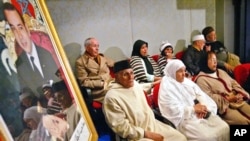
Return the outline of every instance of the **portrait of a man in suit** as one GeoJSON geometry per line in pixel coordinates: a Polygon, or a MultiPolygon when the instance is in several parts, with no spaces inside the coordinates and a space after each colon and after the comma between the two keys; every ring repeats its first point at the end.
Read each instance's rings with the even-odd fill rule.
{"type": "Polygon", "coordinates": [[[22,50],[18,57],[16,63],[17,73],[21,89],[27,87],[31,89],[34,93],[36,97],[40,98],[42,95],[42,85],[47,82],[52,80],[54,81],[58,81],[58,79],[55,74],[55,73],[59,67],[52,55],[50,51],[44,47],[38,45],[32,40],[31,36],[31,32],[26,23],[23,17],[22,13],[17,10],[15,6],[10,3],[3,3],[3,10],[4,16],[12,31],[14,35],[16,48],[18,47],[22,50]]]}

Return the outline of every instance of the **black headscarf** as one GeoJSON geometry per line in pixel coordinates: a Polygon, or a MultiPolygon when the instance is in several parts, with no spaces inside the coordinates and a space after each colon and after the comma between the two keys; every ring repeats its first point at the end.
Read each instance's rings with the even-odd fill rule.
{"type": "Polygon", "coordinates": [[[142,46],[142,45],[146,44],[147,48],[148,47],[148,43],[142,40],[138,40],[134,43],[132,53],[131,57],[132,56],[138,56],[142,58],[145,64],[147,69],[147,73],[152,74],[153,74],[153,67],[149,60],[148,60],[147,56],[143,56],[140,54],[140,50],[142,46]]]}
{"type": "Polygon", "coordinates": [[[210,74],[215,72],[217,71],[211,70],[208,66],[208,61],[209,57],[208,59],[209,55],[214,54],[213,52],[209,52],[204,55],[203,56],[200,61],[199,63],[200,69],[200,71],[204,71],[202,72],[210,74]]]}
{"type": "Polygon", "coordinates": [[[135,41],[135,42],[133,46],[132,55],[130,56],[137,56],[144,57],[140,54],[140,50],[142,46],[142,45],[146,44],[147,48],[148,47],[148,43],[142,40],[139,40],[135,41]]]}

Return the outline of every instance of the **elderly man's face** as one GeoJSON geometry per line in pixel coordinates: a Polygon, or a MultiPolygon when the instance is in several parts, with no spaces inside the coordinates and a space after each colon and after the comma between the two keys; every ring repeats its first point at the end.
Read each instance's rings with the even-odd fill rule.
{"type": "Polygon", "coordinates": [[[203,49],[205,45],[205,40],[199,40],[195,41],[196,46],[201,50],[203,50],[203,49]]]}
{"type": "Polygon", "coordinates": [[[88,52],[90,56],[94,57],[98,56],[99,52],[99,43],[96,39],[92,39],[89,41],[91,41],[90,45],[89,45],[85,47],[87,52],[88,52]]]}
{"type": "Polygon", "coordinates": [[[133,87],[134,83],[134,76],[133,69],[129,68],[131,69],[126,69],[118,72],[116,75],[116,81],[124,87],[127,88],[133,87]]]}

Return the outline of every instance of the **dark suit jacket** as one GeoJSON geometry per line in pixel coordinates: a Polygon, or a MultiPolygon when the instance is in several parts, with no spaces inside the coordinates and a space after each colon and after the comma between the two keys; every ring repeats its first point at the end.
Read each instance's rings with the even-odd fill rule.
{"type": "Polygon", "coordinates": [[[188,72],[192,75],[197,75],[200,71],[200,64],[199,64],[201,59],[203,58],[206,53],[204,50],[198,51],[195,47],[191,46],[189,46],[187,50],[184,53],[182,60],[185,65],[188,72]]]}
{"type": "Polygon", "coordinates": [[[42,85],[50,80],[57,81],[58,81],[58,79],[55,74],[58,68],[52,56],[48,51],[41,47],[36,46],[36,48],[40,62],[44,77],[44,78],[38,73],[34,73],[33,69],[25,52],[23,51],[18,58],[16,64],[18,75],[19,80],[21,88],[27,87],[31,89],[38,98],[40,98],[42,94],[42,85]]]}

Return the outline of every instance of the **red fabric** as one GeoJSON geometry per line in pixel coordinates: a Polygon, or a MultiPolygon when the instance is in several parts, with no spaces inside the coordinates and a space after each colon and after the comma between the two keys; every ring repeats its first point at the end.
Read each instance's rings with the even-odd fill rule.
{"type": "Polygon", "coordinates": [[[23,2],[19,2],[16,0],[11,0],[11,3],[15,6],[19,13],[23,14],[26,14],[24,13],[22,12],[22,8],[26,7],[26,5],[24,4],[27,4],[27,9],[26,9],[28,13],[26,13],[27,15],[29,12],[30,16],[34,16],[32,17],[36,18],[35,13],[35,11],[32,4],[28,1],[27,0],[23,2]],[[26,3],[24,2],[28,2],[26,3]]]}
{"type": "Polygon", "coordinates": [[[159,83],[155,85],[153,89],[153,99],[154,107],[157,108],[158,106],[158,96],[160,85],[160,83],[159,83]]]}
{"type": "Polygon", "coordinates": [[[237,82],[242,86],[243,86],[250,74],[250,63],[245,63],[247,64],[242,64],[235,67],[234,72],[234,77],[237,82]]]}
{"type": "Polygon", "coordinates": [[[184,51],[179,51],[181,52],[176,53],[175,57],[178,59],[182,60],[183,54],[184,56],[184,51]]]}
{"type": "Polygon", "coordinates": [[[92,105],[94,109],[97,109],[102,108],[102,103],[95,101],[93,101],[92,105]]]}
{"type": "Polygon", "coordinates": [[[113,79],[115,76],[113,71],[113,67],[109,67],[110,73],[110,75],[113,79]]]}
{"type": "Polygon", "coordinates": [[[195,76],[192,76],[191,80],[194,81],[195,81],[197,75],[193,75],[195,76]]]}
{"type": "Polygon", "coordinates": [[[153,61],[157,62],[159,58],[159,57],[158,53],[157,55],[150,56],[155,60],[153,61]]]}
{"type": "Polygon", "coordinates": [[[150,107],[153,107],[153,104],[152,95],[147,93],[147,92],[144,91],[145,96],[148,104],[150,107]]]}

